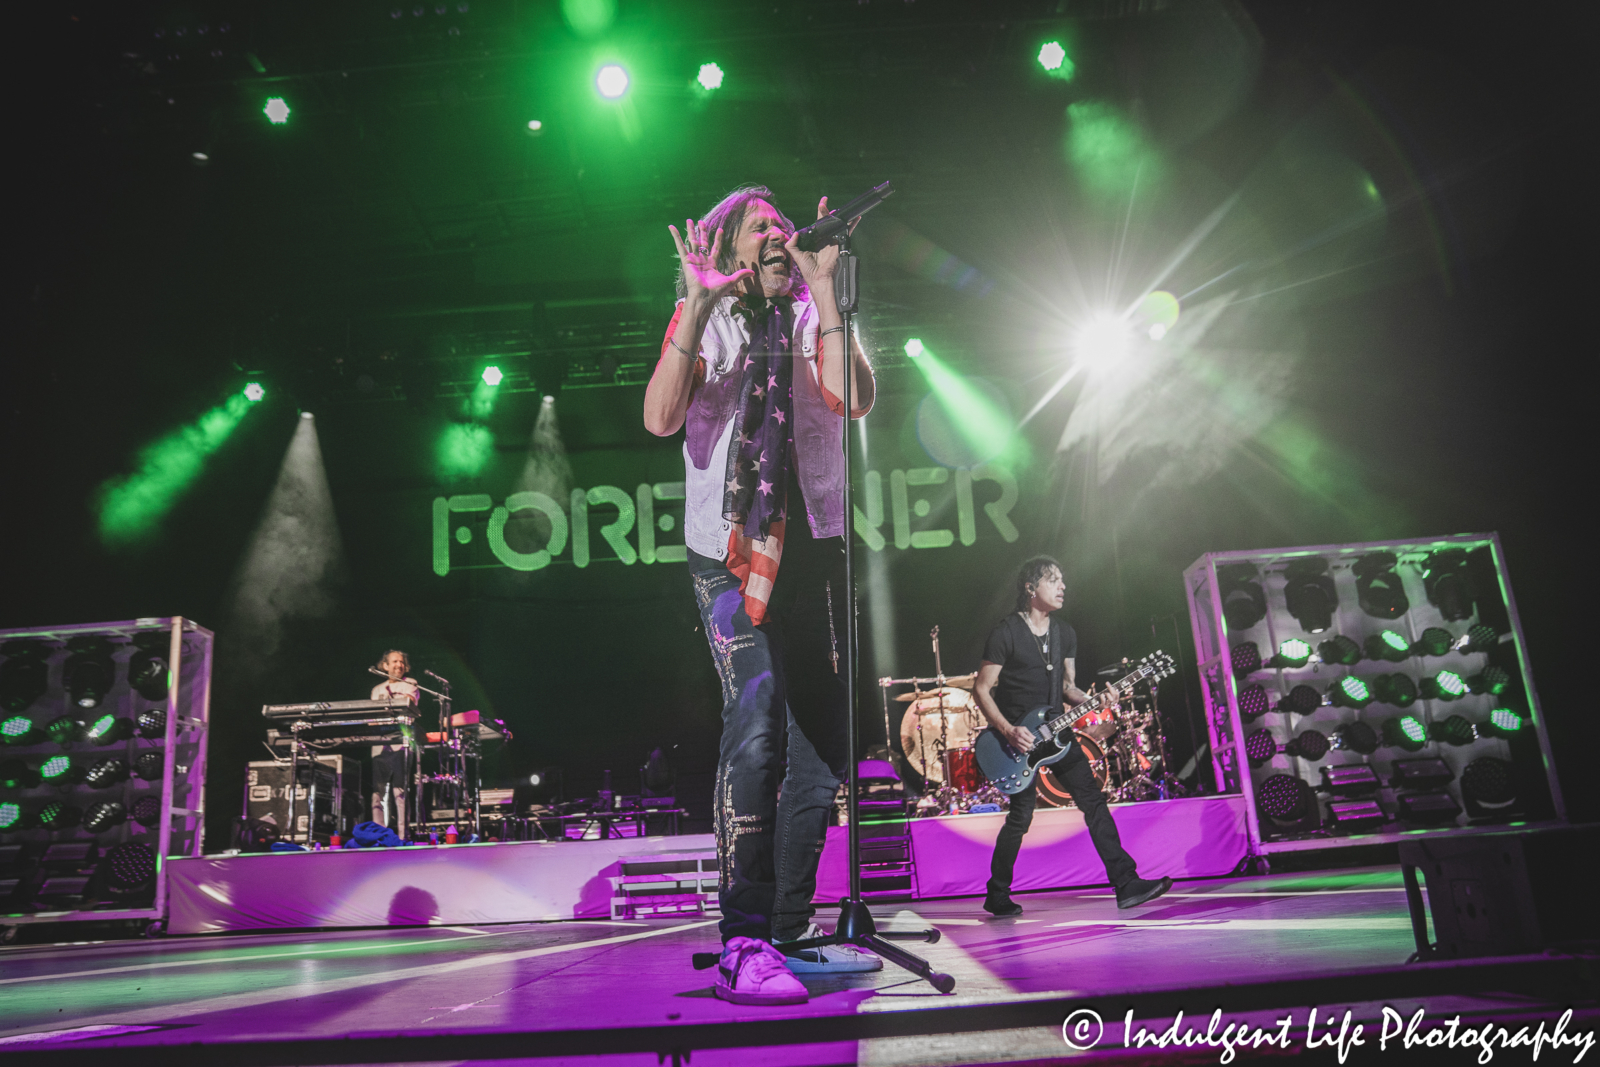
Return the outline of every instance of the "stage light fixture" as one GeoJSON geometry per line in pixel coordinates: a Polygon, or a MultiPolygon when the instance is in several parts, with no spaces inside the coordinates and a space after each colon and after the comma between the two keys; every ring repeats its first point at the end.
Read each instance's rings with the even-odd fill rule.
{"type": "Polygon", "coordinates": [[[266,100],[262,111],[272,125],[285,125],[292,110],[282,97],[271,97],[266,100]]]}
{"type": "Polygon", "coordinates": [[[1504,669],[1494,666],[1489,666],[1478,674],[1466,679],[1469,690],[1474,694],[1488,694],[1497,696],[1504,693],[1510,682],[1510,676],[1504,669]]]}
{"type": "Polygon", "coordinates": [[[26,789],[36,787],[40,781],[39,773],[23,760],[14,758],[0,762],[0,788],[9,789],[26,789]]]}
{"type": "Polygon", "coordinates": [[[158,825],[160,819],[161,801],[156,795],[147,794],[138,798],[132,805],[131,814],[133,821],[146,828],[153,829],[158,825]]]}
{"type": "Polygon", "coordinates": [[[126,821],[127,815],[124,805],[115,801],[106,801],[93,803],[86,809],[83,819],[84,828],[91,833],[98,834],[119,826],[126,821]]]}
{"type": "Polygon", "coordinates": [[[76,776],[76,769],[71,758],[65,755],[57,755],[45,760],[39,769],[39,774],[44,781],[69,781],[76,776]]]}
{"type": "Polygon", "coordinates": [[[19,804],[10,801],[0,802],[0,833],[22,828],[23,820],[23,809],[19,804]]]}
{"type": "Polygon", "coordinates": [[[16,640],[0,646],[0,653],[8,657],[0,668],[0,708],[15,713],[24,711],[48,689],[48,663],[49,647],[40,642],[31,640],[16,640]]]}
{"type": "Polygon", "coordinates": [[[1423,567],[1424,586],[1429,600],[1447,621],[1458,621],[1470,618],[1473,612],[1475,593],[1467,568],[1467,554],[1465,549],[1454,548],[1430,552],[1423,567]]]}
{"type": "Polygon", "coordinates": [[[1437,742],[1458,746],[1470,744],[1477,740],[1479,736],[1476,727],[1463,716],[1453,715],[1429,725],[1429,737],[1437,742]]]}
{"type": "Polygon", "coordinates": [[[0,724],[0,741],[12,745],[21,745],[29,743],[30,738],[35,732],[35,727],[31,718],[25,715],[13,715],[0,724]]]}
{"type": "Polygon", "coordinates": [[[78,808],[63,801],[56,800],[46,803],[39,811],[37,817],[40,825],[51,830],[67,829],[78,825],[82,813],[78,808]]]}
{"type": "Polygon", "coordinates": [[[1363,796],[1376,792],[1381,786],[1381,782],[1373,768],[1365,762],[1321,767],[1323,790],[1335,796],[1363,796]]]}
{"type": "Polygon", "coordinates": [[[1509,736],[1518,732],[1524,724],[1524,718],[1511,708],[1502,707],[1491,710],[1489,721],[1485,725],[1491,732],[1505,736],[1509,736]]]}
{"type": "Polygon", "coordinates": [[[480,377],[486,386],[495,387],[501,384],[503,377],[503,373],[499,367],[495,365],[489,365],[484,368],[480,377]]]}
{"type": "Polygon", "coordinates": [[[85,731],[85,737],[98,746],[107,746],[126,739],[133,735],[133,725],[130,720],[110,714],[99,716],[85,731]]]}
{"type": "Polygon", "coordinates": [[[713,91],[722,87],[725,75],[723,70],[716,62],[709,62],[701,65],[697,73],[696,81],[702,89],[708,92],[713,91]]]}
{"type": "Polygon", "coordinates": [[[1325,703],[1323,695],[1310,685],[1297,685],[1277,703],[1277,711],[1305,715],[1310,714],[1325,703]]]}
{"type": "Polygon", "coordinates": [[[1341,678],[1328,689],[1328,702],[1334,706],[1350,708],[1358,710],[1367,706],[1374,698],[1370,689],[1364,681],[1352,675],[1341,678]]]}
{"type": "Polygon", "coordinates": [[[80,739],[84,725],[82,721],[70,715],[62,715],[51,720],[45,727],[45,732],[51,741],[64,747],[80,739]]]}
{"type": "Polygon", "coordinates": [[[1450,702],[1469,694],[1469,687],[1466,681],[1456,672],[1448,670],[1440,670],[1436,675],[1421,678],[1420,693],[1426,699],[1436,699],[1446,702],[1450,702]]]}
{"type": "Polygon", "coordinates": [[[1496,807],[1508,805],[1516,801],[1516,788],[1513,765],[1504,760],[1487,756],[1472,760],[1461,772],[1461,786],[1463,795],[1481,805],[1496,807]]]}
{"type": "Polygon", "coordinates": [[[1496,628],[1478,623],[1469,628],[1468,632],[1456,641],[1453,646],[1456,651],[1468,654],[1487,651],[1499,643],[1500,636],[1496,628]]]}
{"type": "Polygon", "coordinates": [[[1400,708],[1410,707],[1416,700],[1419,695],[1416,684],[1408,675],[1396,672],[1379,676],[1373,679],[1371,686],[1376,701],[1400,708]]]}
{"type": "Polygon", "coordinates": [[[627,92],[630,81],[628,73],[622,66],[615,64],[608,64],[601,67],[596,75],[595,84],[600,94],[607,99],[618,99],[627,92]]]}
{"type": "Polygon", "coordinates": [[[156,751],[149,751],[138,756],[134,764],[134,771],[139,778],[148,781],[154,781],[162,779],[164,764],[163,753],[156,751]]]}
{"type": "Polygon", "coordinates": [[[528,121],[527,128],[530,132],[537,133],[541,132],[543,127],[543,122],[538,119],[533,119],[528,121]]]}
{"type": "Polygon", "coordinates": [[[1454,639],[1448,630],[1438,627],[1429,627],[1424,630],[1411,650],[1413,655],[1438,657],[1446,655],[1453,649],[1454,639]]]}
{"type": "Polygon", "coordinates": [[[1454,821],[1462,810],[1454,798],[1445,792],[1409,793],[1398,797],[1398,817],[1402,822],[1424,825],[1435,825],[1454,821]]]}
{"type": "Polygon", "coordinates": [[[1387,719],[1381,725],[1381,733],[1383,742],[1386,746],[1400,748],[1411,752],[1419,751],[1427,741],[1427,731],[1421,721],[1414,717],[1408,715],[1387,719]]]}
{"type": "Polygon", "coordinates": [[[1352,569],[1356,577],[1358,605],[1368,616],[1385,619],[1393,619],[1405,614],[1410,606],[1399,575],[1396,570],[1397,558],[1392,552],[1380,551],[1361,556],[1352,569]]]}
{"type": "Polygon", "coordinates": [[[1265,690],[1260,684],[1251,684],[1240,689],[1238,693],[1238,704],[1241,718],[1246,722],[1251,722],[1265,714],[1269,709],[1269,700],[1265,690]]]}
{"type": "Polygon", "coordinates": [[[1259,805],[1268,818],[1280,824],[1291,824],[1305,819],[1315,807],[1315,797],[1309,785],[1294,775],[1275,773],[1262,782],[1256,791],[1259,805]]]}
{"type": "Polygon", "coordinates": [[[1371,726],[1363,722],[1355,721],[1343,725],[1333,731],[1330,740],[1333,749],[1352,751],[1364,755],[1370,755],[1378,749],[1378,736],[1371,726]]]}
{"type": "Polygon", "coordinates": [[[1245,740],[1245,752],[1248,760],[1252,766],[1259,766],[1271,760],[1279,751],[1277,743],[1269,731],[1262,729],[1248,734],[1245,740]]]}
{"type": "Polygon", "coordinates": [[[927,350],[924,344],[919,338],[910,338],[905,343],[904,350],[908,358],[915,359],[921,358],[927,350]]]}
{"type": "Polygon", "coordinates": [[[1311,762],[1325,758],[1330,748],[1329,739],[1319,731],[1309,728],[1293,738],[1282,748],[1286,754],[1311,762]]]}
{"type": "Polygon", "coordinates": [[[1375,829],[1388,821],[1387,815],[1375,799],[1359,799],[1358,800],[1330,801],[1328,805],[1329,813],[1329,830],[1338,833],[1352,833],[1375,829]]]}
{"type": "Polygon", "coordinates": [[[1262,669],[1263,664],[1258,645],[1251,641],[1245,641],[1233,646],[1230,651],[1230,658],[1233,671],[1236,676],[1244,676],[1262,669]]]}
{"type": "Polygon", "coordinates": [[[546,803],[561,800],[564,777],[562,768],[554,766],[533,768],[524,779],[525,784],[518,791],[518,802],[524,801],[546,803]]]}
{"type": "Polygon", "coordinates": [[[97,708],[110,690],[114,681],[114,669],[108,644],[101,637],[81,637],[70,640],[67,646],[71,652],[64,666],[64,683],[75,705],[86,710],[97,708]]]}
{"type": "Polygon", "coordinates": [[[152,708],[139,713],[137,720],[137,730],[140,736],[147,739],[159,738],[164,736],[166,721],[166,709],[152,708]]]}
{"type": "Polygon", "coordinates": [[[1058,41],[1052,40],[1044,43],[1041,47],[1037,56],[1037,60],[1041,67],[1047,72],[1058,75],[1064,72],[1070,74],[1073,65],[1069,61],[1065,47],[1058,41]]]}
{"type": "Polygon", "coordinates": [[[1338,599],[1326,560],[1319,557],[1300,557],[1290,561],[1285,570],[1285,597],[1287,609],[1305,631],[1315,634],[1323,632],[1331,628],[1333,615],[1338,605],[1338,599]]]}
{"type": "Polygon", "coordinates": [[[1454,775],[1444,760],[1437,758],[1423,758],[1410,760],[1399,760],[1394,763],[1391,784],[1395,789],[1408,789],[1420,791],[1431,791],[1443,788],[1453,780],[1454,775]]]}
{"type": "Polygon", "coordinates": [[[246,384],[243,390],[243,394],[247,401],[254,403],[264,399],[265,393],[264,387],[259,383],[252,382],[246,384]]]}
{"type": "Polygon", "coordinates": [[[113,787],[129,778],[129,769],[127,763],[121,759],[107,758],[98,760],[88,768],[84,775],[85,783],[92,788],[100,789],[113,787]]]}
{"type": "Polygon", "coordinates": [[[1113,362],[1125,354],[1132,339],[1132,333],[1129,323],[1121,316],[1109,313],[1101,313],[1095,315],[1077,330],[1074,340],[1074,347],[1079,360],[1091,365],[1113,362]]]}
{"type": "Polygon", "coordinates": [[[1309,643],[1297,638],[1289,638],[1280,643],[1278,650],[1269,662],[1270,667],[1298,669],[1307,665],[1312,656],[1312,649],[1309,643]]]}
{"type": "Polygon", "coordinates": [[[1338,635],[1319,644],[1317,651],[1322,662],[1330,665],[1349,666],[1358,662],[1363,658],[1361,647],[1352,639],[1343,635],[1338,635]]]}
{"type": "Polygon", "coordinates": [[[1254,565],[1247,563],[1222,565],[1218,569],[1218,593],[1226,626],[1233,631],[1247,630],[1257,625],[1266,614],[1265,593],[1258,580],[1258,573],[1254,565]]]}
{"type": "Polygon", "coordinates": [[[154,850],[142,842],[132,841],[116,845],[107,851],[104,861],[108,889],[119,895],[129,895],[148,890],[156,877],[158,864],[154,850]]]}
{"type": "Polygon", "coordinates": [[[138,651],[129,661],[128,673],[130,686],[145,699],[155,701],[166,700],[171,675],[163,652],[148,648],[138,651]]]}
{"type": "Polygon", "coordinates": [[[1392,662],[1400,662],[1410,657],[1412,653],[1412,644],[1403,634],[1391,629],[1386,629],[1370,636],[1365,641],[1364,646],[1367,658],[1392,662]]]}

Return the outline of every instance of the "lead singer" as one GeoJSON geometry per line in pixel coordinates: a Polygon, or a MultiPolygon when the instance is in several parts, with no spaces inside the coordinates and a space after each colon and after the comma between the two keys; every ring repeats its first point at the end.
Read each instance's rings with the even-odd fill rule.
{"type": "Polygon", "coordinates": [[[838,247],[807,253],[796,248],[795,226],[774,207],[769,189],[747,185],[728,194],[701,220],[669,227],[679,255],[679,303],[645,396],[644,423],[651,432],[666,437],[685,427],[685,538],[693,589],[723,693],[723,724],[713,812],[719,855],[722,951],[715,992],[720,998],[742,1004],[800,1004],[809,995],[793,973],[880,970],[879,958],[848,945],[786,955],[772,944],[822,935],[812,920],[817,867],[837,790],[846,773],[846,695],[841,668],[847,592],[844,581],[845,524],[842,509],[845,366],[850,366],[852,418],[866,414],[876,393],[871,369],[858,345],[848,346],[834,291],[838,247]]]}

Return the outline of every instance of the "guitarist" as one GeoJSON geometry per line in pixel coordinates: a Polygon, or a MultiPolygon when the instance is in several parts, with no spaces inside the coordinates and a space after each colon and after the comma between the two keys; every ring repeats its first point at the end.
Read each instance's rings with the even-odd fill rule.
{"type": "MultiPolygon", "coordinates": [[[[1076,634],[1071,626],[1057,623],[1050,615],[1063,607],[1065,584],[1059,563],[1046,555],[1027,560],[1018,572],[1016,610],[993,629],[987,640],[974,691],[991,729],[1016,752],[1029,752],[1038,740],[1020,722],[1031,710],[1047,704],[1058,712],[1064,700],[1073,707],[1089,699],[1075,684],[1076,634]]],[[[1070,743],[1065,756],[1051,766],[1080,809],[1116,893],[1119,908],[1130,908],[1159,897],[1171,887],[1171,877],[1154,880],[1139,878],[1134,861],[1123,848],[1107,802],[1080,746],[1070,743]]],[[[1010,897],[1016,859],[1036,806],[1036,790],[1031,787],[1011,796],[1008,816],[996,840],[984,908],[995,916],[1016,916],[1024,909],[1010,897]]]]}

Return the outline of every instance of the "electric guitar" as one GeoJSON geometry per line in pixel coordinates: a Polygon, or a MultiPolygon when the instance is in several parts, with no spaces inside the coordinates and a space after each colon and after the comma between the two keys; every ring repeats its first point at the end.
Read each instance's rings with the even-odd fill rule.
{"type": "Polygon", "coordinates": [[[1015,795],[1033,787],[1039,768],[1060,761],[1076,741],[1072,724],[1086,714],[1107,709],[1140,682],[1158,680],[1176,672],[1172,658],[1159,650],[1144,657],[1135,668],[1105,691],[1094,695],[1087,702],[1068,708],[1046,722],[1052,708],[1045,706],[1033,709],[1017,725],[1028,728],[1037,740],[1028,753],[1019,753],[1003,741],[992,727],[980,733],[975,741],[975,755],[980,769],[995,786],[1008,795],[1015,795]]]}

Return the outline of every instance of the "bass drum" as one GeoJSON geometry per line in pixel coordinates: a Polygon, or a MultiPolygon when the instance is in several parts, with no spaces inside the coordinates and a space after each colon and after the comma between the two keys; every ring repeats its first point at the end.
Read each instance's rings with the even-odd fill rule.
{"type": "MultiPolygon", "coordinates": [[[[1064,807],[1073,806],[1070,794],[1054,772],[1054,767],[1063,762],[1040,768],[1035,787],[1038,803],[1041,807],[1064,807]]],[[[1109,768],[1104,748],[1091,737],[1075,731],[1074,735],[1081,749],[1088,760],[1095,779],[1103,792],[1108,788],[1109,768]]]]}

